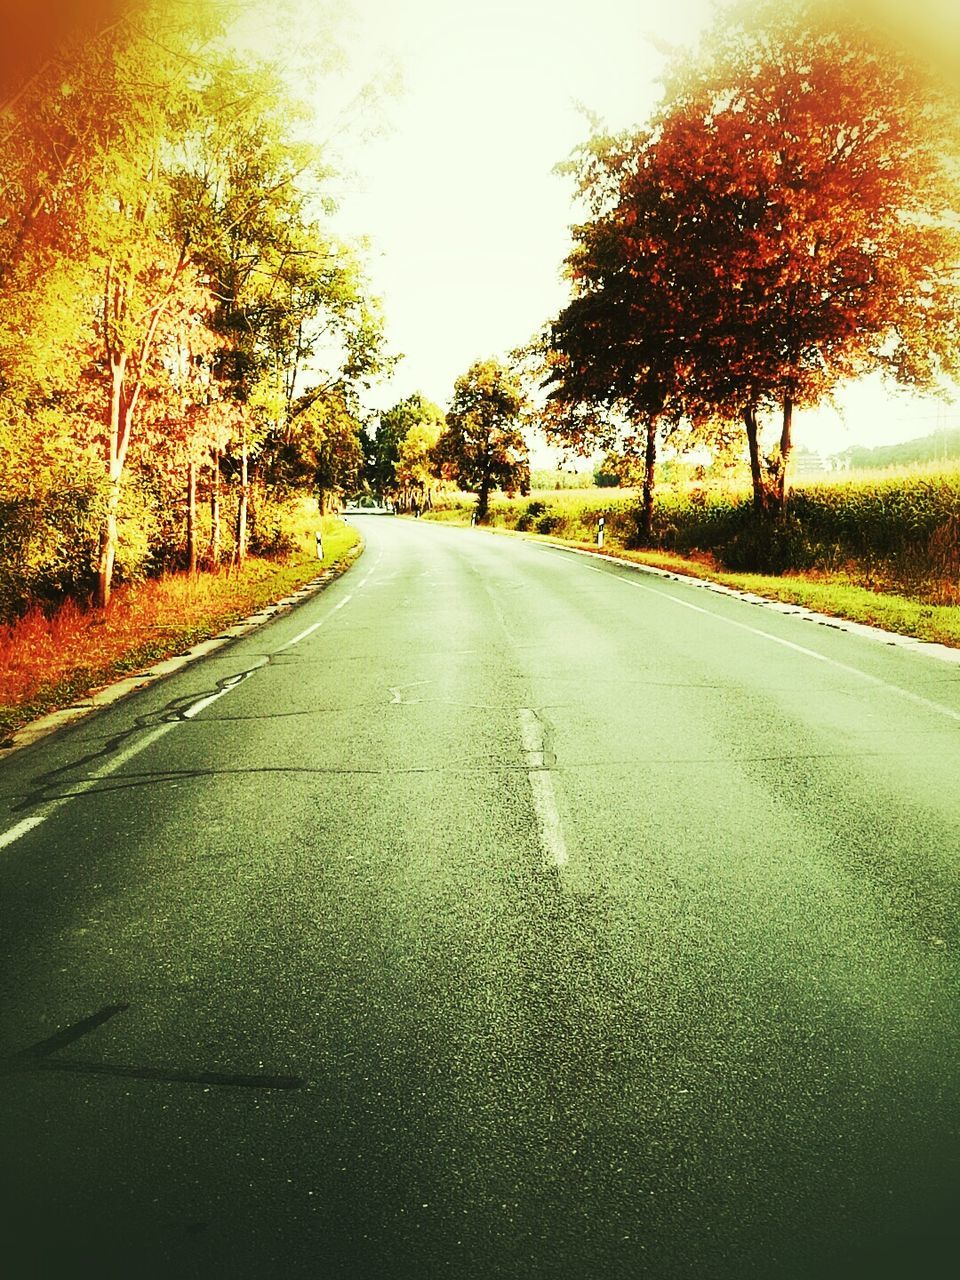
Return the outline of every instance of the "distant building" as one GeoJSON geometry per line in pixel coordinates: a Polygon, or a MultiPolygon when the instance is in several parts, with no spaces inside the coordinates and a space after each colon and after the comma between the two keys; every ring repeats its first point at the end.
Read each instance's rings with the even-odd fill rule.
{"type": "Polygon", "coordinates": [[[791,462],[791,470],[795,479],[811,479],[825,476],[831,468],[823,456],[809,449],[801,447],[794,451],[791,462]]]}

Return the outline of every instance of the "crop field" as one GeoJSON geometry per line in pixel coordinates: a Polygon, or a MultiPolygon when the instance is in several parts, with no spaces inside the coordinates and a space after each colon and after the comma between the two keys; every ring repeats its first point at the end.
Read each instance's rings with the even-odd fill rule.
{"type": "MultiPolygon", "coordinates": [[[[662,489],[656,494],[653,542],[644,543],[640,526],[639,491],[622,489],[539,491],[524,497],[496,497],[490,504],[489,526],[548,535],[582,543],[595,542],[599,515],[604,514],[606,544],[624,549],[648,548],[681,555],[705,558],[718,569],[741,573],[839,575],[868,589],[905,592],[922,601],[939,606],[960,606],[960,469],[933,466],[849,477],[838,475],[792,488],[783,520],[759,522],[753,512],[750,491],[705,484],[662,489]]],[[[469,494],[444,497],[431,517],[468,523],[475,501],[469,494]]]]}

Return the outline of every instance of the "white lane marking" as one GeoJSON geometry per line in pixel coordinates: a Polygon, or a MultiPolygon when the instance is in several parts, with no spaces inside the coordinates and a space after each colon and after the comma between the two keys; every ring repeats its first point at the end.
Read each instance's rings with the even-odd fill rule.
{"type": "Polygon", "coordinates": [[[357,585],[356,589],[358,590],[365,586],[377,568],[383,556],[383,548],[381,548],[373,565],[361,581],[357,585]]]}
{"type": "Polygon", "coordinates": [[[818,652],[737,620],[729,618],[672,595],[669,591],[652,587],[625,576],[600,569],[590,565],[583,565],[586,570],[616,579],[679,606],[707,616],[712,619],[765,639],[851,675],[877,687],[887,690],[919,706],[960,722],[960,711],[929,699],[818,652]]]}
{"type": "MultiPolygon", "coordinates": [[[[194,719],[202,710],[232,691],[257,671],[268,664],[269,658],[263,657],[258,663],[228,681],[214,693],[201,698],[184,711],[179,719],[164,722],[125,749],[111,756],[109,762],[86,778],[71,785],[70,791],[58,799],[40,807],[31,817],[24,819],[0,834],[0,849],[4,849],[32,831],[71,800],[83,795],[184,721],[194,719]]],[[[320,627],[337,611],[345,606],[354,596],[350,592],[322,619],[282,646],[276,653],[297,644],[320,627]]],[[[370,573],[377,567],[378,559],[370,573]]]]}
{"type": "Polygon", "coordinates": [[[269,660],[265,657],[246,671],[241,673],[225,682],[219,690],[197,701],[182,713],[183,719],[193,719],[203,710],[238,687],[256,671],[263,668],[269,660]]]}
{"type": "Polygon", "coordinates": [[[521,738],[524,751],[528,757],[538,757],[535,765],[529,760],[531,767],[543,767],[543,754],[544,746],[542,725],[535,712],[527,708],[520,708],[521,738]]]}
{"type": "Polygon", "coordinates": [[[298,644],[325,624],[335,612],[344,607],[353,597],[353,593],[350,593],[341,600],[324,618],[313,624],[274,651],[278,653],[298,644]]]}
{"type": "Polygon", "coordinates": [[[40,813],[21,821],[0,836],[0,850],[6,847],[26,834],[44,821],[47,813],[40,813]]]}
{"type": "Polygon", "coordinates": [[[23,820],[0,835],[0,849],[7,847],[37,827],[63,807],[71,800],[85,794],[155,742],[175,728],[179,721],[168,721],[160,725],[135,743],[115,755],[99,769],[84,779],[70,785],[70,791],[59,798],[44,805],[31,817],[23,820]]]}
{"type": "Polygon", "coordinates": [[[568,863],[568,854],[563,833],[551,772],[545,767],[543,726],[534,710],[522,707],[519,712],[521,737],[532,795],[540,842],[548,863],[559,868],[568,863]]]}

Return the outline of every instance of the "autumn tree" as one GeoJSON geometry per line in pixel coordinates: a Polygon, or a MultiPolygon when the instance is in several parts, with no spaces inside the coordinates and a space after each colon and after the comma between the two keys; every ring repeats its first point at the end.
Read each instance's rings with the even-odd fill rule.
{"type": "Polygon", "coordinates": [[[307,398],[302,406],[295,406],[296,429],[272,444],[262,464],[274,490],[310,490],[317,499],[321,514],[325,513],[332,502],[358,487],[364,468],[364,450],[363,431],[354,401],[343,394],[331,393],[319,398],[307,398]]]}
{"type": "Polygon", "coordinates": [[[497,486],[506,489],[526,488],[529,481],[528,449],[517,422],[524,404],[521,388],[509,371],[495,359],[476,363],[456,381],[451,407],[446,416],[446,427],[435,448],[435,457],[443,472],[463,489],[477,494],[477,518],[482,521],[487,516],[490,491],[497,486]]]}
{"type": "Polygon", "coordinates": [[[188,2],[172,11],[155,0],[99,8],[91,31],[73,28],[6,103],[6,123],[15,144],[6,149],[0,171],[0,270],[6,303],[0,326],[2,393],[8,410],[18,401],[32,418],[42,405],[74,401],[70,409],[90,422],[87,444],[96,444],[102,467],[102,518],[96,561],[98,603],[108,602],[117,553],[121,489],[135,423],[146,403],[148,388],[164,380],[159,350],[169,329],[194,312],[203,290],[182,241],[170,233],[164,155],[190,101],[196,52],[213,32],[205,6],[188,2]]]}
{"type": "MultiPolygon", "coordinates": [[[[815,405],[843,381],[878,368],[915,387],[928,387],[956,361],[957,309],[954,266],[960,258],[960,240],[949,212],[953,195],[937,142],[939,109],[922,74],[850,16],[829,17],[819,0],[794,0],[786,5],[766,0],[725,15],[700,61],[677,70],[650,149],[649,167],[662,183],[664,226],[654,245],[681,301],[690,347],[685,408],[693,416],[738,408],[746,429],[756,506],[783,510],[795,408],[815,405]],[[780,414],[779,441],[768,460],[761,454],[758,415],[773,408],[780,414]]],[[[628,179],[622,189],[626,204],[647,198],[647,181],[628,179]]]]}
{"type": "MultiPolygon", "coordinates": [[[[929,386],[956,361],[957,308],[954,265],[960,257],[956,225],[948,216],[951,194],[937,140],[939,111],[922,76],[852,20],[824,22],[824,7],[815,0],[792,0],[786,6],[764,2],[726,13],[700,58],[675,67],[667,99],[652,128],[615,139],[598,134],[580,152],[573,166],[592,216],[579,228],[569,265],[576,296],[551,327],[549,381],[561,409],[582,408],[567,434],[592,426],[582,407],[614,409],[647,424],[647,459],[654,457],[655,424],[685,420],[706,431],[737,417],[745,426],[756,508],[784,509],[795,408],[815,405],[842,382],[878,367],[913,386],[929,386]],[[768,411],[780,414],[779,440],[770,457],[763,456],[759,421],[768,411]]],[[[644,523],[651,525],[649,484],[644,523]]]]}
{"type": "Polygon", "coordinates": [[[445,426],[444,414],[438,406],[422,397],[417,397],[419,412],[399,443],[396,476],[401,489],[412,495],[412,500],[421,509],[429,509],[432,505],[432,493],[438,479],[435,451],[445,426]]]}
{"type": "Polygon", "coordinates": [[[548,328],[545,338],[545,384],[549,390],[546,424],[548,437],[588,453],[601,447],[635,459],[643,471],[642,527],[648,539],[652,534],[656,462],[660,440],[674,429],[683,415],[691,341],[675,276],[664,270],[661,241],[670,228],[664,214],[662,185],[650,162],[651,136],[601,137],[593,137],[568,166],[594,216],[574,229],[575,245],[566,263],[575,296],[548,328]]]}
{"type": "Polygon", "coordinates": [[[186,139],[175,175],[179,221],[190,237],[191,253],[211,279],[215,303],[212,325],[220,340],[216,371],[220,394],[234,405],[238,431],[233,447],[238,489],[236,548],[240,559],[245,554],[251,484],[258,464],[265,474],[277,474],[276,460],[296,454],[296,433],[305,431],[304,449],[313,448],[311,409],[338,421],[354,387],[373,376],[382,365],[382,321],[376,301],[371,299],[357,253],[323,225],[323,185],[331,175],[322,153],[311,144],[290,140],[290,127],[298,112],[269,66],[242,66],[226,58],[213,69],[203,89],[202,106],[193,131],[186,139]]]}
{"type": "MultiPolygon", "coordinates": [[[[281,73],[240,53],[218,21],[236,17],[236,7],[213,0],[96,0],[80,23],[68,22],[41,34],[21,79],[2,83],[0,180],[0,454],[18,459],[0,479],[0,501],[44,520],[58,509],[57,490],[70,490],[87,537],[93,521],[101,524],[92,550],[86,540],[76,558],[95,570],[98,601],[107,603],[117,562],[125,572],[199,561],[197,484],[209,479],[211,562],[219,560],[222,473],[238,490],[236,544],[243,551],[253,473],[289,452],[310,454],[315,443],[308,408],[339,418],[356,385],[373,376],[381,361],[382,322],[370,298],[358,251],[330,231],[329,166],[316,147],[303,142],[308,116],[293,103],[281,73]]],[[[57,545],[53,529],[34,536],[27,520],[22,537],[57,545]]],[[[314,487],[316,460],[303,484],[314,487]]],[[[78,571],[73,585],[89,585],[78,571]]]]}

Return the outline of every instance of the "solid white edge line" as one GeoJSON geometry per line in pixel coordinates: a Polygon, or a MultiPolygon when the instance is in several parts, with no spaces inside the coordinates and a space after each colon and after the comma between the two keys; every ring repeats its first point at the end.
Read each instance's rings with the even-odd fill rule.
{"type": "Polygon", "coordinates": [[[921,707],[960,722],[960,712],[849,665],[818,652],[737,620],[728,618],[671,594],[668,590],[654,588],[627,576],[609,572],[591,565],[584,565],[584,569],[618,580],[676,605],[696,612],[722,623],[750,633],[851,675],[877,687],[885,689],[921,707]]]}
{"type": "Polygon", "coordinates": [[[97,783],[108,777],[155,742],[175,728],[179,721],[166,721],[125,750],[118,753],[102,768],[88,777],[72,785],[68,793],[44,806],[42,810],[17,824],[0,835],[0,849],[7,847],[33,830],[73,799],[83,795],[93,789],[97,783]]]}
{"type": "Polygon", "coordinates": [[[916,637],[833,615],[824,614],[804,606],[791,604],[743,590],[733,588],[721,583],[631,560],[604,552],[596,552],[557,542],[544,541],[531,544],[628,569],[635,573],[760,606],[784,616],[796,616],[848,634],[859,636],[912,653],[918,654],[960,666],[960,649],[937,642],[921,640],[916,637]]]}
{"type": "MultiPolygon", "coordinates": [[[[127,749],[112,756],[108,764],[96,773],[72,786],[69,793],[28,818],[24,819],[0,834],[0,850],[11,845],[36,828],[70,800],[86,793],[100,781],[109,776],[185,720],[192,720],[203,710],[236,688],[256,671],[267,665],[269,659],[264,657],[261,661],[232,680],[215,693],[202,698],[185,710],[179,719],[164,722],[127,749]]],[[[354,597],[351,592],[341,600],[329,614],[275,651],[280,652],[300,642],[324,624],[334,612],[344,607],[354,597]]],[[[379,556],[374,569],[379,565],[379,556]]]]}
{"type": "Polygon", "coordinates": [[[335,612],[344,607],[353,597],[353,593],[350,593],[334,606],[330,613],[279,647],[275,652],[279,653],[298,644],[323,626],[335,612]]]}

